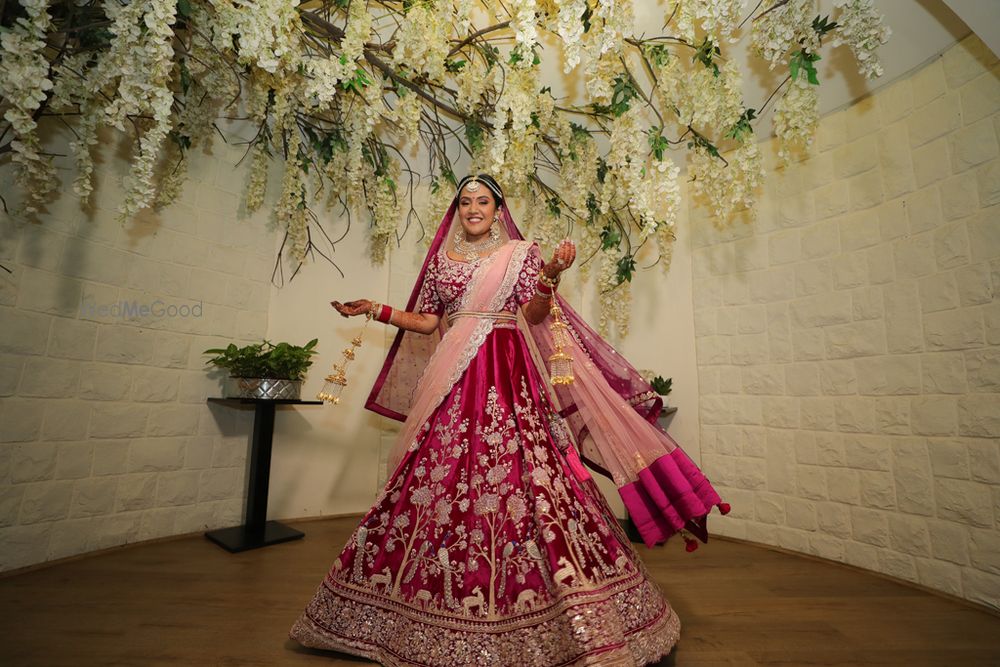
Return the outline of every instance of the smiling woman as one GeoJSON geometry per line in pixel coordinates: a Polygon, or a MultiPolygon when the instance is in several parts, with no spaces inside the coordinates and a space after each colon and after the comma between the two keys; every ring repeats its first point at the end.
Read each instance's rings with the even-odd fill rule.
{"type": "Polygon", "coordinates": [[[391,475],[290,634],[305,646],[353,652],[389,665],[466,666],[601,664],[643,665],[668,654],[679,637],[680,621],[655,585],[580,457],[579,442],[586,431],[599,445],[583,454],[618,483],[647,545],[661,542],[678,532],[693,546],[685,528],[705,539],[704,519],[714,505],[727,509],[709,483],[671,439],[652,425],[661,404],[646,382],[581,320],[556,292],[561,275],[576,259],[573,243],[560,243],[550,261],[543,264],[537,245],[524,241],[511,218],[499,184],[489,175],[464,178],[438,230],[405,311],[362,300],[333,304],[344,317],[364,313],[401,328],[367,404],[371,410],[406,421],[389,457],[391,475]],[[535,361],[565,343],[580,362],[575,378],[561,370],[560,383],[535,361]],[[557,343],[543,322],[556,305],[567,313],[566,338],[557,343]],[[421,345],[428,334],[435,336],[436,345],[421,345]]]}

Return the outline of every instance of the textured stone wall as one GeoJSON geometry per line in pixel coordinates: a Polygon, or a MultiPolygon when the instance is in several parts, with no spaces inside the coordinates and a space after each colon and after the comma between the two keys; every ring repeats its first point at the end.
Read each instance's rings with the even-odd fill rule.
{"type": "MultiPolygon", "coordinates": [[[[775,172],[769,179],[756,222],[718,227],[694,210],[695,331],[700,384],[703,464],[733,506],[732,517],[714,523],[719,532],[860,566],[1000,608],[1000,208],[1000,69],[994,56],[972,36],[916,72],[851,107],[823,118],[811,158],[775,172]]],[[[773,166],[774,146],[764,151],[773,166]]]]}
{"type": "MultiPolygon", "coordinates": [[[[219,394],[219,382],[205,373],[203,350],[230,341],[259,340],[266,330],[275,238],[262,215],[238,220],[245,173],[234,168],[242,153],[218,142],[209,155],[198,151],[179,201],[158,214],[149,212],[122,226],[114,211],[121,198],[120,179],[126,167],[118,137],[108,134],[96,172],[99,181],[91,208],[81,209],[71,187],[74,174],[70,160],[58,160],[65,193],[36,222],[0,213],[0,261],[14,273],[0,272],[0,568],[5,570],[119,544],[240,523],[249,416],[222,406],[207,407],[205,397],[219,394]],[[111,307],[124,301],[163,315],[117,312],[111,307]],[[174,310],[201,305],[199,316],[174,310]]],[[[0,183],[12,213],[17,209],[17,185],[0,183]]]]}

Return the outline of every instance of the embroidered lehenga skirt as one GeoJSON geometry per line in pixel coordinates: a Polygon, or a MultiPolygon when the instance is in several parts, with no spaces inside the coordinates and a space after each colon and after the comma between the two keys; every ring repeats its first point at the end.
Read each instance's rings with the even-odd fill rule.
{"type": "Polygon", "coordinates": [[[569,444],[560,420],[556,419],[521,332],[499,325],[489,335],[459,381],[430,418],[340,555],[290,634],[304,646],[361,655],[389,666],[449,667],[505,667],[648,664],[669,653],[679,636],[680,622],[639,559],[593,480],[580,481],[570,470],[563,453],[569,444]]]}

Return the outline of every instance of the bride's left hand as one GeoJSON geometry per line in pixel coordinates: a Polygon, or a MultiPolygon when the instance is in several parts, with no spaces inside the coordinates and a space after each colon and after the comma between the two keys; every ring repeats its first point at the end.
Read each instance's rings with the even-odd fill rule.
{"type": "Polygon", "coordinates": [[[551,279],[555,279],[562,272],[569,268],[575,260],[576,256],[576,250],[575,245],[570,239],[563,239],[556,247],[553,254],[552,260],[546,264],[544,268],[547,276],[551,279]]]}

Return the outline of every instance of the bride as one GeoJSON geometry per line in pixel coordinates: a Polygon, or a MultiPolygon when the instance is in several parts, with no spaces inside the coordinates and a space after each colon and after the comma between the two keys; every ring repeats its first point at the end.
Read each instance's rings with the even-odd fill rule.
{"type": "Polygon", "coordinates": [[[640,376],[556,294],[560,275],[574,263],[575,247],[566,240],[545,264],[536,245],[525,241],[511,218],[499,184],[486,174],[464,178],[433,242],[405,311],[362,299],[333,305],[344,317],[366,315],[400,328],[366,407],[405,423],[388,461],[392,473],[289,635],[305,646],[354,653],[390,666],[465,667],[472,666],[645,665],[669,653],[679,637],[680,621],[649,575],[581,459],[613,479],[648,547],[682,531],[706,539],[705,520],[713,505],[728,510],[704,476],[669,436],[653,425],[662,403],[640,376]],[[547,318],[556,299],[568,320],[575,382],[551,386],[544,363],[554,348],[547,318]]]}

